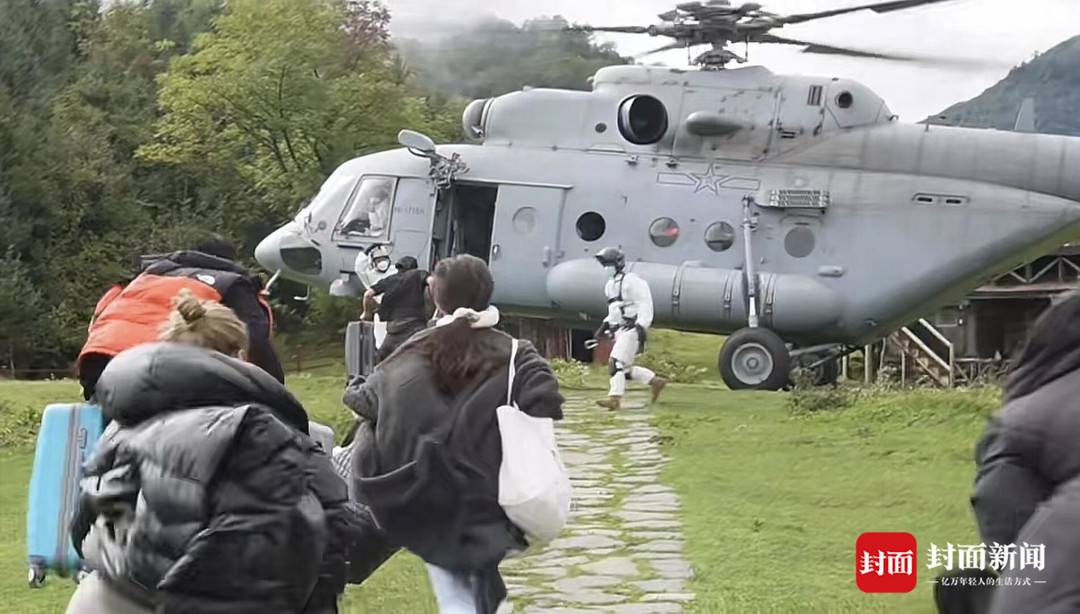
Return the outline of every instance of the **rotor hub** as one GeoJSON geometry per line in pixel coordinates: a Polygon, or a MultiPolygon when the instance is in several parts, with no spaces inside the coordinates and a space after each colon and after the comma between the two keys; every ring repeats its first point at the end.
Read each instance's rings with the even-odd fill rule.
{"type": "Polygon", "coordinates": [[[898,55],[894,53],[852,49],[782,37],[769,33],[787,25],[804,23],[854,12],[868,10],[880,14],[953,0],[890,0],[844,8],[823,10],[818,12],[781,15],[763,10],[758,2],[747,2],[733,6],[729,0],[701,0],[678,3],[675,8],[659,15],[659,23],[647,26],[614,26],[610,27],[576,26],[570,28],[578,31],[631,33],[670,38],[673,42],[638,56],[639,58],[663,51],[711,44],[713,50],[697,56],[692,62],[704,69],[723,69],[730,61],[745,63],[747,59],[725,49],[732,42],[802,46],[802,52],[889,60],[938,64],[950,62],[948,58],[932,58],[927,56],[898,55]]]}

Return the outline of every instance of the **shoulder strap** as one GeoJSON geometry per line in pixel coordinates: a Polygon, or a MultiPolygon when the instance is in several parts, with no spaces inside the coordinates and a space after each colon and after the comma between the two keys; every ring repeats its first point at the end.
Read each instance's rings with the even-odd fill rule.
{"type": "Polygon", "coordinates": [[[509,364],[508,392],[507,393],[507,405],[512,405],[512,396],[516,370],[516,355],[518,348],[518,340],[513,337],[512,342],[509,364]]]}

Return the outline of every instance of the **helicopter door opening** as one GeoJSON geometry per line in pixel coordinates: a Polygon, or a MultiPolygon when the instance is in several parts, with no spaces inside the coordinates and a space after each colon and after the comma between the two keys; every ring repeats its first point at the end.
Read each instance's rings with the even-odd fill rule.
{"type": "Polygon", "coordinates": [[[495,217],[495,205],[499,191],[498,186],[477,184],[455,183],[451,189],[439,200],[432,230],[432,266],[440,259],[462,254],[470,254],[488,262],[491,250],[491,243],[495,217]]]}

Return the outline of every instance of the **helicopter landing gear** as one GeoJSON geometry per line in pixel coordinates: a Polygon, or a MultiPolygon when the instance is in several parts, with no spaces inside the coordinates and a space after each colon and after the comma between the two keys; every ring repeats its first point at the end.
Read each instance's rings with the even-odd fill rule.
{"type": "Polygon", "coordinates": [[[802,369],[810,372],[812,385],[818,387],[835,385],[839,381],[840,369],[839,359],[834,354],[827,352],[813,353],[792,354],[792,370],[802,369]]]}
{"type": "Polygon", "coordinates": [[[787,346],[777,334],[766,328],[755,327],[742,329],[729,336],[722,348],[719,359],[719,366],[722,378],[727,386],[733,390],[780,390],[788,384],[790,376],[791,360],[787,346]]]}
{"type": "Polygon", "coordinates": [[[766,328],[759,327],[759,318],[757,306],[757,287],[758,279],[754,271],[754,258],[752,248],[752,235],[757,226],[757,216],[752,214],[753,196],[748,195],[743,198],[743,228],[745,256],[744,277],[747,289],[747,301],[748,327],[737,331],[727,339],[722,348],[719,359],[719,367],[724,381],[731,390],[779,390],[789,384],[791,356],[785,343],[776,333],[766,328]]]}

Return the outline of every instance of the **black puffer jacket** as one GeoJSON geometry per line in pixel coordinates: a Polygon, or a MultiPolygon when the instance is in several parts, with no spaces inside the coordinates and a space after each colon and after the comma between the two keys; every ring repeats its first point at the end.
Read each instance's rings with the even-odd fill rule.
{"type": "Polygon", "coordinates": [[[1080,578],[1075,571],[1080,563],[1080,375],[1080,295],[1074,295],[1048,310],[1038,321],[1007,382],[1004,408],[993,418],[976,450],[978,469],[972,502],[984,543],[1014,544],[1018,547],[1045,546],[1045,561],[1033,568],[1030,561],[1022,570],[1019,553],[1012,568],[1002,573],[1023,584],[996,588],[991,612],[995,614],[1048,614],[1080,611],[1080,578]]]}
{"type": "Polygon", "coordinates": [[[321,613],[335,612],[337,598],[344,589],[347,554],[355,533],[347,511],[347,491],[326,457],[307,436],[307,415],[301,405],[272,376],[247,363],[185,344],[154,343],[123,352],[108,365],[98,384],[98,400],[111,423],[87,468],[79,514],[73,534],[77,549],[87,544],[86,558],[119,590],[156,607],[160,613],[321,613]],[[93,524],[93,539],[86,540],[93,524]]]}

